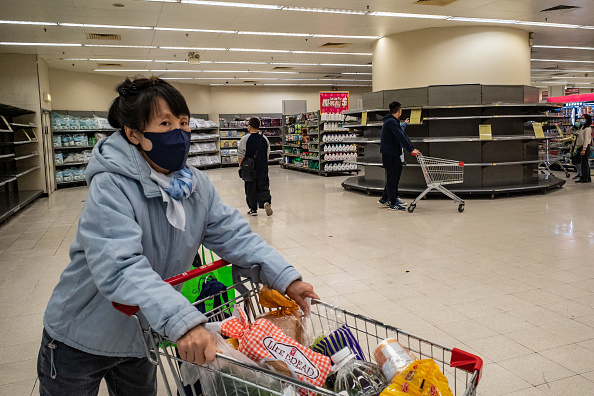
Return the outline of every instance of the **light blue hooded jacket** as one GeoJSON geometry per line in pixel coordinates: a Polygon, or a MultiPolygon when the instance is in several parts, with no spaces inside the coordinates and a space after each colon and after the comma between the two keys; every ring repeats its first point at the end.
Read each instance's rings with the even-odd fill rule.
{"type": "Polygon", "coordinates": [[[237,210],[225,205],[205,174],[190,166],[198,181],[190,197],[182,201],[186,216],[185,232],[170,225],[166,217],[166,207],[157,184],[150,177],[150,167],[136,148],[128,143],[118,132],[107,139],[100,141],[94,149],[86,174],[89,192],[79,223],[76,238],[70,249],[70,261],[53,292],[44,316],[44,327],[52,338],[85,352],[99,355],[125,357],[144,357],[145,353],[136,322],[112,307],[111,301],[140,307],[142,313],[152,328],[175,342],[190,329],[206,321],[205,317],[171,286],[162,280],[189,270],[201,243],[223,258],[240,267],[249,268],[258,263],[261,267],[261,280],[283,294],[292,282],[301,278],[299,273],[259,236],[253,233],[245,220],[237,210]]]}

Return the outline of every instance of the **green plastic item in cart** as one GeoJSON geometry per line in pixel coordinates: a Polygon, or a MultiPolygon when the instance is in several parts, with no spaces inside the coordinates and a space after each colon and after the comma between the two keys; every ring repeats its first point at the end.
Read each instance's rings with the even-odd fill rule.
{"type": "MultiPolygon", "coordinates": [[[[194,303],[201,292],[203,284],[209,279],[215,279],[217,280],[227,287],[233,286],[232,271],[231,266],[227,266],[190,280],[185,282],[182,287],[181,293],[192,303],[194,303]]],[[[205,302],[205,307],[207,311],[213,310],[214,300],[212,299],[205,302]]],[[[234,288],[227,291],[228,301],[232,301],[235,296],[234,288]]],[[[202,246],[202,256],[201,254],[202,261],[201,265],[206,265],[205,249],[202,246]]],[[[211,250],[210,253],[211,259],[214,263],[214,256],[211,250]]]]}

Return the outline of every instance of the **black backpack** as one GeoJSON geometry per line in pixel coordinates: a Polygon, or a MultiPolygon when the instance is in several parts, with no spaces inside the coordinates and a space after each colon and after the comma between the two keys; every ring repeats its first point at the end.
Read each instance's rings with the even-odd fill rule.
{"type": "Polygon", "coordinates": [[[246,182],[250,182],[255,181],[257,177],[256,168],[255,170],[256,164],[256,160],[258,153],[262,137],[261,137],[258,143],[257,149],[253,157],[247,157],[242,160],[239,171],[240,177],[246,182]]]}

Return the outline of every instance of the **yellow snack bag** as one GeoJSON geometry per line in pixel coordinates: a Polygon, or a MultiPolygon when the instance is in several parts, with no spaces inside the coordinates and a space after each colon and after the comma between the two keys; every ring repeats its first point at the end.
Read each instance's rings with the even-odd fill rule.
{"type": "Polygon", "coordinates": [[[397,376],[392,384],[382,391],[381,396],[453,396],[451,389],[449,387],[447,378],[444,376],[439,367],[432,359],[418,360],[412,363],[397,376]]]}

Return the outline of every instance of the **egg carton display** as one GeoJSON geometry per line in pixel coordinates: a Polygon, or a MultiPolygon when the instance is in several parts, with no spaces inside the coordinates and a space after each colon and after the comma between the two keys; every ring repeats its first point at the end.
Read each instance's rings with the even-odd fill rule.
{"type": "Polygon", "coordinates": [[[78,168],[74,167],[62,170],[56,171],[56,179],[57,183],[64,183],[69,182],[84,181],[86,174],[86,167],[83,167],[78,168]]]}
{"type": "Polygon", "coordinates": [[[356,160],[357,157],[356,153],[339,152],[341,153],[336,153],[324,154],[323,158],[325,162],[326,161],[352,161],[356,160]]]}
{"type": "Polygon", "coordinates": [[[329,143],[336,142],[340,142],[346,139],[352,139],[357,137],[357,135],[355,134],[350,133],[348,134],[337,134],[323,135],[322,140],[324,143],[331,142],[329,143]]]}
{"type": "Polygon", "coordinates": [[[217,126],[216,122],[208,120],[206,120],[198,118],[191,117],[189,122],[191,130],[192,129],[199,129],[212,128],[216,128],[217,126]]]}
{"type": "Polygon", "coordinates": [[[332,144],[328,145],[329,144],[325,145],[323,151],[326,152],[332,153],[337,152],[356,152],[356,146],[353,144],[332,144]]]}
{"type": "Polygon", "coordinates": [[[208,142],[206,143],[195,143],[190,146],[190,151],[189,149],[190,154],[194,154],[202,152],[215,151],[217,150],[215,142],[208,142]]]}
{"type": "Polygon", "coordinates": [[[337,172],[350,171],[357,170],[357,164],[344,162],[342,163],[326,163],[324,166],[324,171],[327,172],[337,172]]]}

